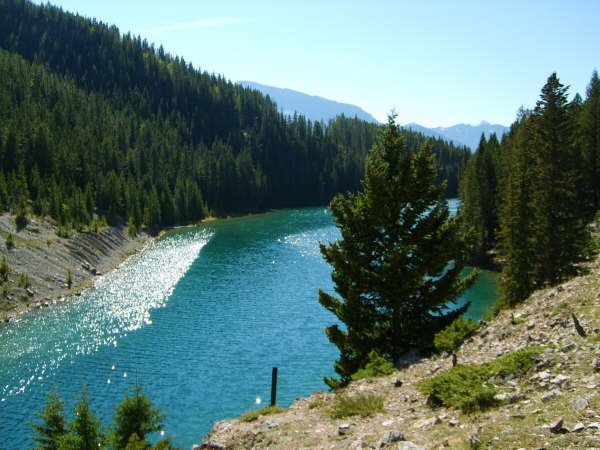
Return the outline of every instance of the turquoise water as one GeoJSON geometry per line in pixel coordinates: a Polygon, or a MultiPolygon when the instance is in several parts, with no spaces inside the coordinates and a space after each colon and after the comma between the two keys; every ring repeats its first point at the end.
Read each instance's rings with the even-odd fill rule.
{"type": "MultiPolygon", "coordinates": [[[[279,367],[278,404],[287,405],[297,398],[325,388],[321,378],[333,375],[332,364],[337,356],[336,349],[326,339],[324,330],[335,318],[317,303],[318,288],[332,290],[329,267],[323,262],[317,244],[337,239],[339,235],[324,207],[283,211],[210,223],[197,228],[178,230],[153,243],[123,264],[120,269],[99,279],[95,288],[68,302],[32,314],[0,331],[0,448],[9,450],[29,448],[31,431],[27,424],[44,404],[46,393],[55,385],[71,411],[83,387],[87,389],[92,408],[110,423],[114,409],[127,389],[139,381],[152,400],[166,415],[165,433],[186,449],[199,442],[214,422],[256,408],[257,397],[268,403],[272,366],[279,367]]],[[[470,313],[476,317],[497,297],[495,276],[484,272],[482,279],[467,296],[474,301],[470,313]]]]}

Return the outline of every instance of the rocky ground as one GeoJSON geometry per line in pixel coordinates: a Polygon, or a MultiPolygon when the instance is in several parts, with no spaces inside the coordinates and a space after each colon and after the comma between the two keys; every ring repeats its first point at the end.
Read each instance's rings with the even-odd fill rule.
{"type": "Polygon", "coordinates": [[[146,235],[130,238],[125,227],[102,227],[96,232],[73,232],[67,237],[58,237],[56,226],[47,221],[35,218],[30,219],[26,227],[20,230],[16,230],[14,217],[5,214],[0,216],[0,258],[5,257],[9,268],[8,281],[0,280],[0,323],[9,321],[21,314],[36,308],[46,307],[66,296],[75,294],[92,285],[94,277],[112,270],[127,257],[142,247],[147,239],[146,235]],[[12,245],[7,238],[12,235],[12,245]]]}
{"type": "Polygon", "coordinates": [[[502,405],[483,412],[467,414],[454,409],[442,407],[434,409],[427,405],[427,398],[415,387],[419,381],[450,368],[450,357],[436,357],[423,359],[389,376],[352,382],[342,393],[316,393],[307,398],[299,399],[282,413],[263,416],[252,422],[229,420],[217,423],[198,447],[219,449],[256,448],[289,449],[312,448],[487,448],[586,449],[600,448],[600,257],[587,265],[587,273],[558,286],[535,292],[531,297],[516,309],[503,311],[495,318],[480,327],[476,335],[468,340],[458,353],[458,363],[465,364],[485,362],[527,346],[543,346],[534,368],[521,377],[490,380],[500,392],[497,396],[502,405]],[[384,397],[384,412],[368,417],[330,418],[330,410],[336,395],[353,395],[370,392],[384,397]],[[573,316],[577,319],[581,328],[578,333],[573,316]]]}

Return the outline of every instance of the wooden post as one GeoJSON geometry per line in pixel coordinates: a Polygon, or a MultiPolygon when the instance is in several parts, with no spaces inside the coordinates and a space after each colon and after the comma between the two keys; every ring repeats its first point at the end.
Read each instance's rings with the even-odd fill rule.
{"type": "Polygon", "coordinates": [[[273,367],[272,370],[271,394],[271,399],[270,406],[275,406],[276,404],[277,379],[277,374],[278,370],[277,367],[273,367]]]}

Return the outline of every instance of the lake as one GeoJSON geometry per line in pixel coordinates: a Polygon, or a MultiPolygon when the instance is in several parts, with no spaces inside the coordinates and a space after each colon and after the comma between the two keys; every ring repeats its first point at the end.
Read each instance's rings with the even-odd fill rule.
{"type": "MultiPolygon", "coordinates": [[[[92,409],[109,424],[115,408],[127,390],[137,383],[166,416],[165,433],[173,437],[175,443],[186,449],[199,442],[214,422],[257,408],[257,399],[269,404],[271,367],[279,367],[278,404],[288,406],[295,398],[326,389],[322,377],[335,375],[332,366],[338,351],[326,338],[324,328],[334,322],[334,317],[317,302],[318,288],[333,291],[329,267],[321,258],[317,243],[336,240],[339,235],[326,208],[305,208],[211,222],[198,227],[175,230],[148,245],[143,251],[127,260],[119,269],[98,279],[94,288],[62,304],[30,314],[18,322],[0,329],[0,448],[10,450],[30,447],[32,430],[27,424],[44,405],[46,393],[54,386],[66,402],[69,416],[83,387],[87,389],[92,409]]],[[[495,273],[483,272],[480,279],[467,295],[473,304],[467,315],[478,319],[498,297],[495,273]]]]}

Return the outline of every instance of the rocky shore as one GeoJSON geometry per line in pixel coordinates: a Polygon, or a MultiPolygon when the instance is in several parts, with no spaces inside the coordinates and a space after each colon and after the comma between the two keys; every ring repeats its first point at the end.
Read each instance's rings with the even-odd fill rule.
{"type": "Polygon", "coordinates": [[[476,335],[467,340],[457,355],[459,364],[476,364],[493,360],[522,348],[533,346],[542,347],[533,367],[520,377],[494,377],[486,382],[495,387],[499,405],[485,411],[467,414],[453,408],[428,406],[427,398],[417,387],[419,382],[451,368],[451,358],[444,356],[425,358],[388,376],[352,382],[345,390],[335,393],[320,392],[296,401],[284,412],[260,416],[254,421],[228,420],[217,423],[197,447],[218,449],[385,448],[407,449],[470,448],[494,449],[501,448],[591,449],[600,447],[600,257],[586,265],[586,273],[557,286],[538,291],[516,309],[503,311],[488,323],[482,323],[476,335]],[[384,399],[383,411],[367,417],[354,416],[333,420],[331,412],[336,396],[352,396],[369,392],[384,399]]]}
{"type": "Polygon", "coordinates": [[[32,217],[25,228],[16,230],[14,217],[5,214],[0,216],[0,258],[5,257],[8,268],[6,281],[2,280],[2,292],[0,292],[0,323],[6,323],[22,314],[37,308],[47,307],[71,295],[76,295],[83,290],[92,286],[95,277],[114,269],[127,257],[142,248],[148,238],[144,233],[132,239],[128,235],[126,227],[102,227],[96,232],[71,232],[68,237],[59,237],[57,227],[47,221],[32,217]]]}

